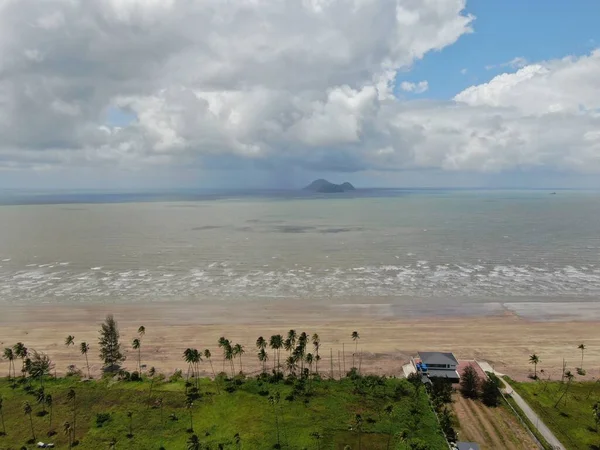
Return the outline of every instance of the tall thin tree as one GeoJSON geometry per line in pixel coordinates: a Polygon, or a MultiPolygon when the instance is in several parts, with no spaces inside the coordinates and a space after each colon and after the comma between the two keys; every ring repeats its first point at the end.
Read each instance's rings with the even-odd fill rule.
{"type": "Polygon", "coordinates": [[[119,340],[120,335],[117,323],[112,315],[108,315],[101,327],[99,340],[100,352],[100,357],[103,361],[105,370],[114,371],[118,369],[118,366],[125,358],[121,351],[119,340]]]}
{"type": "Polygon", "coordinates": [[[540,358],[535,353],[529,356],[529,363],[534,365],[534,379],[538,380],[537,379],[537,365],[539,364],[540,360],[540,358]]]}
{"type": "Polygon", "coordinates": [[[1,435],[4,436],[6,435],[6,431],[4,415],[3,404],[3,398],[4,397],[0,396],[0,417],[2,425],[2,431],[1,435]]]}
{"type": "Polygon", "coordinates": [[[24,378],[25,378],[26,372],[25,365],[25,361],[28,356],[28,350],[22,342],[19,342],[13,346],[13,350],[15,354],[15,357],[20,358],[22,362],[21,372],[23,377],[24,378]]]}
{"type": "Polygon", "coordinates": [[[360,338],[359,334],[357,331],[353,331],[351,335],[352,340],[355,342],[355,351],[353,354],[352,367],[355,368],[355,356],[357,352],[357,349],[358,341],[360,338]]]}
{"type": "Polygon", "coordinates": [[[71,428],[73,439],[74,440],[76,429],[76,393],[74,389],[70,388],[67,393],[67,400],[71,402],[73,420],[71,424],[71,428]]]}
{"type": "Polygon", "coordinates": [[[15,355],[12,348],[6,347],[3,352],[3,356],[8,362],[9,366],[8,375],[9,380],[11,376],[11,366],[12,368],[13,374],[13,378],[16,378],[14,364],[15,355]]]}
{"type": "Polygon", "coordinates": [[[320,359],[319,354],[319,350],[321,345],[320,342],[320,338],[318,334],[314,333],[312,336],[312,340],[315,356],[315,371],[317,375],[319,374],[318,367],[318,363],[320,359]]]}
{"type": "Polygon", "coordinates": [[[80,353],[85,356],[87,370],[88,378],[89,379],[91,378],[90,373],[90,369],[88,357],[88,354],[90,347],[86,342],[81,342],[80,347],[80,353]]]}
{"type": "Polygon", "coordinates": [[[24,414],[29,416],[30,425],[32,434],[32,439],[34,443],[36,439],[36,437],[32,419],[32,408],[29,402],[26,401],[23,406],[23,410],[24,414]]]}
{"type": "Polygon", "coordinates": [[[583,343],[578,346],[578,349],[582,350],[581,351],[581,370],[583,370],[583,369],[584,351],[586,347],[583,343]]]}
{"type": "Polygon", "coordinates": [[[68,448],[70,449],[72,448],[73,438],[72,439],[73,434],[73,430],[72,425],[70,422],[66,421],[63,425],[63,430],[65,435],[67,435],[68,439],[68,448]]]}
{"type": "Polygon", "coordinates": [[[233,356],[235,357],[239,357],[240,365],[240,372],[243,376],[243,374],[242,356],[245,352],[244,347],[238,343],[233,348],[233,356]]]}
{"type": "Polygon", "coordinates": [[[141,376],[141,340],[138,338],[136,338],[132,340],[132,347],[133,349],[138,351],[138,372],[141,376]]]}
{"type": "Polygon", "coordinates": [[[53,398],[51,394],[47,394],[44,400],[45,404],[49,409],[49,427],[51,431],[52,429],[53,409],[53,398]]]}

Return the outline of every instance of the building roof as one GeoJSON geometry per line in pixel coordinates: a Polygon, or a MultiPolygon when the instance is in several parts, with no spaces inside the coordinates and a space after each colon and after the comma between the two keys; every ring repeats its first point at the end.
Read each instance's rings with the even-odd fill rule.
{"type": "Polygon", "coordinates": [[[470,442],[458,442],[456,445],[457,450],[480,450],[480,446],[476,443],[470,442]]]}
{"type": "Polygon", "coordinates": [[[433,364],[450,364],[457,365],[458,361],[457,360],[452,353],[432,352],[419,352],[419,356],[423,363],[428,365],[433,364]]]}
{"type": "Polygon", "coordinates": [[[456,370],[446,369],[429,369],[428,372],[428,376],[431,378],[441,378],[456,379],[460,379],[460,377],[457,371],[456,370]]]}

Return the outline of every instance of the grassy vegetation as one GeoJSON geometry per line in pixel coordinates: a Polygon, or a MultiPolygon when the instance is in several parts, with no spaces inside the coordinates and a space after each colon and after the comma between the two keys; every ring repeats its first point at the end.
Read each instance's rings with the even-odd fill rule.
{"type": "Polygon", "coordinates": [[[564,383],[547,381],[520,383],[511,380],[511,384],[537,413],[544,422],[567,448],[575,450],[583,450],[600,449],[600,432],[594,419],[593,407],[600,399],[600,384],[592,382],[572,382],[566,394],[563,394],[568,384],[564,383]],[[562,394],[562,400],[558,401],[562,394]]]}
{"type": "Polygon", "coordinates": [[[525,425],[534,435],[541,444],[545,450],[553,450],[553,448],[531,422],[516,403],[510,396],[506,396],[502,401],[502,404],[507,403],[506,406],[508,410],[509,404],[515,412],[516,411],[520,419],[525,425]]]}
{"type": "Polygon", "coordinates": [[[45,393],[52,396],[52,428],[58,433],[48,438],[50,414],[40,416],[44,406],[37,403],[35,392],[40,386],[39,380],[31,381],[31,393],[25,390],[29,382],[12,383],[7,380],[0,380],[0,395],[3,399],[3,410],[7,435],[0,437],[0,449],[33,448],[29,416],[24,413],[23,403],[28,402],[33,407],[32,419],[36,440],[54,442],[58,448],[68,448],[69,439],[62,426],[66,422],[73,423],[73,404],[75,404],[75,439],[78,449],[116,448],[121,449],[184,449],[192,433],[188,429],[192,426],[204,448],[261,449],[276,448],[278,431],[282,449],[343,449],[348,445],[353,449],[388,449],[399,449],[418,448],[435,450],[447,448],[436,419],[429,405],[427,396],[423,389],[416,390],[407,380],[357,376],[341,380],[295,379],[276,381],[264,376],[259,378],[226,380],[221,377],[218,382],[207,379],[199,379],[200,397],[191,408],[186,408],[185,380],[155,382],[150,396],[150,382],[116,381],[112,378],[99,381],[80,381],[76,378],[48,379],[44,382],[45,393]],[[67,397],[72,388],[76,399],[67,397]],[[398,436],[404,433],[405,438],[402,442],[398,436]],[[133,436],[128,437],[130,424],[133,436]]]}

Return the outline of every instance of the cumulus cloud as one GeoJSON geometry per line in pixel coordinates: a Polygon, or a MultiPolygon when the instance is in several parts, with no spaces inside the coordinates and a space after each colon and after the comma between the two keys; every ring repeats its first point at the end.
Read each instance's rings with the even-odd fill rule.
{"type": "Polygon", "coordinates": [[[400,87],[403,91],[418,94],[422,93],[428,90],[429,86],[427,81],[421,81],[417,83],[409,82],[403,81],[405,82],[401,82],[400,87]]]}
{"type": "Polygon", "coordinates": [[[519,69],[527,65],[528,63],[527,59],[523,57],[516,57],[511,60],[510,61],[495,65],[486,65],[484,69],[489,70],[496,68],[504,68],[508,67],[514,69],[519,69]]]}
{"type": "MultiPolygon", "coordinates": [[[[600,52],[524,66],[516,73],[499,75],[486,84],[470,87],[449,101],[408,101],[394,97],[397,71],[408,71],[413,63],[430,52],[451,45],[471,29],[474,18],[464,13],[465,0],[302,0],[243,0],[232,2],[209,0],[3,0],[0,9],[0,169],[22,170],[63,168],[105,167],[111,170],[171,167],[225,168],[248,164],[267,170],[289,167],[328,171],[389,171],[410,169],[495,172],[517,168],[543,167],[600,172],[599,97],[600,52]],[[107,124],[107,110],[119,109],[136,118],[130,123],[107,124]]],[[[399,83],[400,90],[415,93],[426,92],[428,83],[399,83]]]]}

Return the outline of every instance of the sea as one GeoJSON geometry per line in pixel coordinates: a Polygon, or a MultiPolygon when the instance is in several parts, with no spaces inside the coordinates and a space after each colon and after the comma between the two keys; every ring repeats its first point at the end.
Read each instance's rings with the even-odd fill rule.
{"type": "Polygon", "coordinates": [[[600,315],[600,191],[389,189],[361,189],[350,193],[326,195],[292,191],[178,191],[157,193],[87,192],[0,192],[0,303],[18,305],[177,302],[223,302],[233,306],[240,302],[319,302],[340,305],[370,305],[391,316],[516,314],[528,318],[598,319],[600,315]]]}

